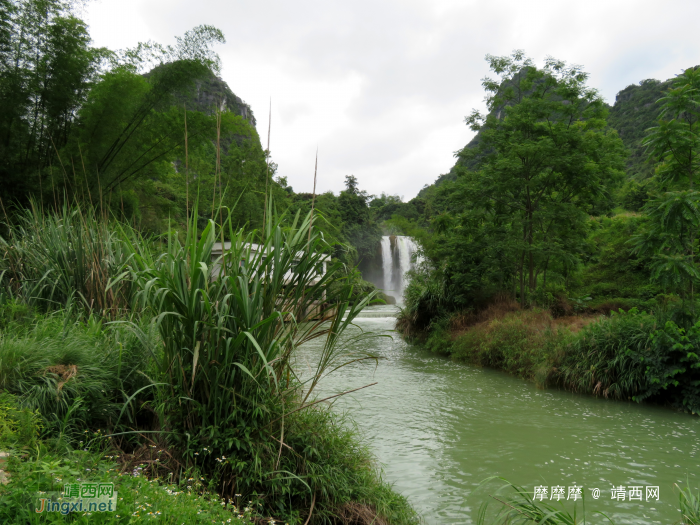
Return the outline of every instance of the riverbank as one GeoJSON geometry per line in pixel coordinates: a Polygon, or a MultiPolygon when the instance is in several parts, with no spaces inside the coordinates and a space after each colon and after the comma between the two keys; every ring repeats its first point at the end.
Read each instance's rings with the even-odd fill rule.
{"type": "Polygon", "coordinates": [[[554,317],[551,311],[539,308],[521,309],[517,303],[505,300],[493,304],[477,314],[467,313],[457,314],[432,325],[427,331],[415,331],[404,313],[398,315],[397,328],[406,339],[427,349],[464,363],[496,369],[534,382],[541,387],[550,386],[606,398],[662,403],[693,414],[700,414],[700,358],[696,350],[700,347],[700,325],[682,328],[662,315],[641,312],[636,309],[601,314],[554,317]]]}
{"type": "MultiPolygon", "coordinates": [[[[502,525],[506,519],[496,520],[493,514],[501,505],[491,495],[511,503],[508,493],[496,494],[503,481],[497,478],[484,485],[482,481],[497,475],[531,492],[536,485],[577,485],[585,488],[587,524],[609,523],[596,512],[605,512],[616,525],[669,524],[679,522],[678,495],[675,484],[685,487],[688,480],[695,495],[700,482],[700,419],[656,406],[576,394],[558,388],[538,389],[534,383],[494,369],[463,364],[417,345],[408,344],[393,331],[396,318],[369,316],[386,308],[370,307],[347,335],[355,353],[373,352],[380,361],[357,362],[340,370],[319,385],[318,396],[322,398],[376,383],[372,386],[332,400],[335,413],[350,411],[384,469],[385,479],[416,508],[427,525],[477,524],[502,525]],[[662,489],[660,502],[612,501],[609,489],[613,486],[656,485],[662,489]],[[479,507],[490,501],[488,519],[479,522],[479,507]],[[373,338],[359,337],[369,331],[386,337],[373,338]],[[599,488],[602,495],[596,500],[592,498],[592,488],[599,488]]],[[[298,353],[297,371],[304,377],[313,372],[323,341],[316,340],[306,343],[298,353]]],[[[545,501],[573,514],[574,502],[545,501]]],[[[576,507],[581,522],[580,500],[576,507]]],[[[567,522],[558,519],[551,525],[567,522]]]]}
{"type": "MultiPolygon", "coordinates": [[[[74,484],[89,479],[88,470],[69,468],[75,451],[82,450],[122,458],[122,472],[136,472],[155,484],[164,480],[185,491],[189,478],[201,479],[219,500],[253,502],[251,518],[259,522],[279,521],[293,525],[331,523],[342,525],[413,525],[419,521],[409,503],[386,483],[370,449],[357,432],[350,415],[341,415],[314,401],[313,388],[320,378],[352,358],[336,341],[372,296],[354,302],[351,278],[341,262],[330,262],[321,278],[315,277],[330,248],[311,224],[310,215],[289,225],[277,217],[264,232],[234,231],[227,219],[221,225],[210,221],[202,232],[197,229],[196,213],[183,240],[174,231],[165,246],[157,239],[145,239],[127,224],[103,220],[93,208],[48,211],[35,208],[18,217],[7,239],[0,239],[0,395],[11,395],[17,406],[15,421],[36,418],[36,433],[15,432],[19,437],[8,444],[0,416],[0,450],[12,451],[23,462],[9,466],[10,482],[0,490],[8,511],[31,516],[31,501],[14,496],[29,493],[19,472],[39,467],[43,474],[32,490],[51,491],[57,478],[74,484]],[[302,341],[316,338],[327,341],[321,353],[324,361],[308,384],[299,383],[289,365],[302,341]],[[309,305],[322,298],[333,308],[328,323],[312,323],[309,305]],[[211,255],[219,228],[231,236],[231,248],[222,259],[211,255]],[[255,240],[265,247],[265,255],[247,250],[255,240]],[[220,263],[221,273],[210,272],[220,263]],[[164,451],[152,458],[152,450],[164,451]]],[[[13,516],[9,522],[23,524],[37,521],[13,516]]],[[[128,515],[110,523],[136,523],[128,515]]],[[[167,518],[180,524],[174,507],[167,518]]]]}
{"type": "MultiPolygon", "coordinates": [[[[62,311],[37,316],[13,302],[0,305],[0,450],[11,452],[12,459],[0,466],[7,474],[7,484],[0,484],[0,523],[31,524],[32,496],[38,492],[63,491],[65,481],[101,481],[114,483],[120,492],[119,512],[91,515],[90,522],[105,524],[146,523],[157,515],[160,523],[196,524],[256,522],[274,520],[284,523],[314,523],[329,519],[339,523],[395,525],[414,523],[415,514],[406,500],[385,482],[371,450],[356,430],[349,415],[337,415],[321,404],[285,416],[283,431],[280,422],[271,426],[271,436],[250,436],[251,449],[216,454],[205,444],[189,466],[181,450],[173,446],[152,415],[154,397],[142,398],[137,408],[126,405],[120,426],[122,402],[150,384],[146,376],[155,373],[147,350],[161,345],[158,335],[147,329],[148,319],[141,320],[141,327],[128,325],[134,320],[124,319],[105,327],[98,319],[84,320],[62,311]],[[237,467],[235,479],[243,478],[258,490],[245,492],[240,481],[234,494],[222,494],[225,471],[211,469],[211,462],[221,467],[237,467]],[[302,487],[323,488],[324,493],[310,494],[308,503],[297,494],[287,509],[273,506],[295,489],[294,480],[302,487]],[[270,471],[277,460],[288,478],[270,471]],[[283,450],[268,443],[281,435],[284,442],[283,450]],[[132,329],[141,330],[146,340],[140,342],[132,329]],[[257,470],[252,461],[261,462],[257,470]]],[[[301,407],[300,403],[283,407],[270,403],[266,407],[274,418],[301,407]]]]}

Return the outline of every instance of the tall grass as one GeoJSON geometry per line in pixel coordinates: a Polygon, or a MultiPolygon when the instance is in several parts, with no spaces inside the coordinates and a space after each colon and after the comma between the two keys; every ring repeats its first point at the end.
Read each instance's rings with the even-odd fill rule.
{"type": "Polygon", "coordinates": [[[561,358],[561,350],[569,333],[566,329],[557,325],[548,312],[538,309],[509,312],[502,316],[478,324],[467,330],[453,343],[452,354],[454,358],[478,365],[501,369],[524,378],[537,380],[541,384],[546,384],[552,370],[561,358]]]}
{"type": "Polygon", "coordinates": [[[105,326],[100,319],[93,316],[84,321],[77,321],[63,311],[47,316],[38,318],[35,325],[27,330],[13,330],[12,323],[0,337],[0,391],[18,396],[23,406],[42,415],[44,431],[43,435],[61,449],[77,447],[87,431],[113,428],[126,398],[125,392],[134,392],[149,382],[139,371],[147,371],[148,365],[142,341],[120,326],[105,326]]]}
{"type": "Polygon", "coordinates": [[[685,489],[676,484],[676,488],[678,491],[679,501],[679,505],[681,513],[681,519],[680,523],[683,525],[700,525],[700,491],[695,492],[694,494],[688,482],[688,484],[685,489]]]}
{"type": "Polygon", "coordinates": [[[583,525],[587,524],[585,510],[585,495],[580,509],[575,506],[572,513],[560,505],[556,506],[544,501],[536,501],[530,492],[501,478],[490,478],[481,483],[483,484],[495,479],[501,480],[505,483],[496,491],[495,495],[489,495],[490,499],[500,504],[495,514],[489,517],[488,508],[492,501],[487,500],[481,505],[477,517],[477,525],[485,525],[489,523],[495,525],[533,524],[542,525],[583,525]]]}
{"type": "Polygon", "coordinates": [[[127,225],[118,225],[102,219],[94,208],[69,208],[66,204],[56,212],[45,212],[35,201],[30,207],[17,213],[14,224],[7,226],[8,233],[7,238],[0,238],[0,284],[10,296],[19,297],[29,305],[46,310],[60,308],[72,303],[113,317],[129,308],[132,291],[131,283],[125,280],[131,252],[124,240],[131,240],[131,246],[143,247],[143,243],[136,232],[127,225]]]}
{"type": "Polygon", "coordinates": [[[579,337],[572,341],[566,351],[567,357],[562,365],[560,373],[560,383],[575,391],[620,399],[628,398],[641,393],[647,386],[645,358],[651,355],[651,344],[650,335],[656,328],[655,316],[633,310],[629,312],[612,313],[612,317],[602,319],[590,325],[580,333],[579,337]]]}

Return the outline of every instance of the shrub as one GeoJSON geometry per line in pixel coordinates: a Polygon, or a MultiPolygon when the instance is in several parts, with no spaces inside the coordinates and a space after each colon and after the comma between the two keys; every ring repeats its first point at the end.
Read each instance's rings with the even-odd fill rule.
{"type": "Polygon", "coordinates": [[[560,357],[560,350],[568,332],[557,325],[548,312],[540,309],[532,309],[509,313],[474,326],[456,339],[453,346],[453,357],[478,365],[501,369],[512,374],[529,379],[535,379],[544,385],[560,357]]]}
{"type": "Polygon", "coordinates": [[[650,314],[633,309],[626,313],[622,311],[589,326],[567,347],[565,361],[561,369],[560,379],[564,385],[574,390],[609,397],[631,399],[640,402],[648,399],[669,404],[693,413],[700,413],[700,358],[697,353],[700,346],[700,322],[685,330],[672,321],[667,321],[658,329],[658,319],[650,314]]]}
{"type": "Polygon", "coordinates": [[[0,392],[0,451],[18,447],[31,448],[35,446],[42,427],[40,415],[20,406],[19,400],[14,396],[5,392],[0,392]]]}
{"type": "Polygon", "coordinates": [[[664,401],[694,414],[700,414],[700,321],[686,330],[681,328],[672,321],[667,321],[663,327],[653,332],[649,339],[651,350],[644,361],[645,371],[645,388],[633,399],[640,401],[650,398],[664,401]]]}
{"type": "Polygon", "coordinates": [[[645,384],[643,358],[649,351],[649,336],[656,326],[655,318],[651,315],[633,309],[628,312],[612,313],[612,317],[602,319],[588,326],[568,345],[559,376],[563,385],[575,391],[616,398],[629,398],[641,392],[645,384]]]}
{"type": "MultiPolygon", "coordinates": [[[[317,421],[319,412],[309,412],[305,421],[299,412],[308,409],[314,387],[327,372],[342,366],[349,357],[339,339],[358,313],[373,297],[373,293],[356,302],[352,300],[353,287],[341,262],[329,264],[323,276],[315,271],[331,248],[311,226],[310,215],[288,221],[273,219],[270,211],[265,232],[234,231],[229,221],[224,223],[219,234],[213,220],[199,235],[193,219],[183,243],[174,235],[169,238],[165,255],[155,259],[134,253],[133,281],[137,284],[139,301],[154,313],[154,323],[164,344],[154,356],[154,407],[159,417],[157,429],[172,449],[177,450],[184,468],[198,468],[206,477],[215,480],[220,495],[260,496],[265,513],[295,524],[310,516],[313,522],[327,522],[352,495],[345,489],[374,478],[374,487],[380,486],[377,471],[368,467],[364,453],[352,455],[346,449],[354,440],[335,429],[333,418],[317,421]],[[317,370],[307,382],[300,384],[290,363],[298,345],[321,336],[325,341],[317,370]],[[228,239],[230,247],[223,256],[212,262],[212,248],[218,236],[228,239]],[[313,302],[321,302],[326,323],[310,322],[313,302]]],[[[413,515],[404,501],[405,515],[413,515]]]]}
{"type": "MultiPolygon", "coordinates": [[[[37,318],[35,327],[14,331],[12,320],[0,337],[0,389],[16,394],[22,405],[41,414],[52,450],[68,454],[77,445],[86,446],[86,430],[99,437],[110,431],[114,443],[136,459],[150,437],[168,452],[171,479],[185,481],[188,472],[198,471],[222,497],[259,501],[254,512],[257,519],[272,516],[294,523],[415,523],[417,517],[406,501],[383,482],[370,454],[346,420],[316,407],[311,393],[322,376],[359,356],[349,356],[341,340],[344,330],[375,294],[353,299],[353,280],[340,262],[331,264],[323,276],[316,273],[323,256],[332,249],[312,227],[310,218],[272,219],[271,203],[265,232],[235,231],[227,221],[218,232],[212,220],[201,234],[195,228],[197,212],[182,242],[175,232],[169,236],[161,257],[118,235],[119,225],[101,225],[118,246],[129,275],[120,274],[105,281],[122,287],[123,295],[111,296],[98,286],[97,291],[109,300],[97,309],[78,292],[82,281],[67,275],[57,288],[33,285],[25,272],[9,281],[9,288],[22,302],[30,298],[39,309],[49,310],[57,297],[80,297],[84,308],[51,313],[37,318]],[[297,346],[319,336],[325,339],[316,373],[302,384],[291,365],[297,346]],[[217,237],[231,242],[231,249],[212,262],[212,248],[217,237]],[[319,303],[325,323],[313,318],[319,303]]],[[[43,257],[41,253],[16,238],[4,247],[15,255],[43,257]]],[[[64,216],[53,219],[56,230],[70,229],[64,216]]],[[[58,248],[69,249],[75,238],[58,248]]],[[[11,267],[23,272],[24,262],[11,267]]],[[[79,219],[72,222],[78,236],[79,219]]],[[[148,471],[162,474],[162,467],[148,471]]]]}

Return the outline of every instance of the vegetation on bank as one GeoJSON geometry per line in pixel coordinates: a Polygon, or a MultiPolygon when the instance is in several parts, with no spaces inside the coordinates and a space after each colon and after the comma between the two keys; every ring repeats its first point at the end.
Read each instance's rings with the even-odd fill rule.
{"type": "MultiPolygon", "coordinates": [[[[154,520],[167,524],[237,524],[254,523],[255,510],[252,501],[244,501],[241,497],[228,500],[221,498],[199,477],[191,477],[176,485],[154,477],[147,477],[143,472],[146,463],[139,464],[130,469],[121,461],[122,457],[109,446],[108,439],[100,436],[98,432],[84,432],[83,437],[85,450],[58,451],[38,439],[42,433],[41,418],[38,414],[20,406],[21,400],[8,394],[0,394],[0,409],[4,415],[0,449],[15,451],[4,468],[11,472],[9,483],[0,487],[0,519],[4,523],[22,524],[27,523],[70,523],[125,524],[149,523],[154,520]],[[35,508],[39,497],[50,497],[62,492],[65,483],[77,480],[84,482],[113,483],[117,495],[117,506],[115,512],[95,512],[66,516],[59,512],[37,515],[35,508]]],[[[167,451],[152,445],[151,458],[166,458],[167,451]]]]}
{"type": "MultiPolygon", "coordinates": [[[[323,375],[349,361],[374,356],[349,356],[338,342],[346,327],[373,296],[353,301],[353,285],[340,261],[329,264],[324,275],[316,279],[316,271],[329,246],[311,223],[311,215],[276,218],[271,202],[264,232],[235,229],[231,219],[219,224],[211,221],[199,232],[194,219],[182,237],[175,232],[163,239],[143,238],[127,224],[105,221],[93,210],[42,211],[38,206],[13,227],[1,244],[0,391],[14,396],[21,410],[37,419],[40,436],[13,444],[14,451],[36,466],[50,461],[45,482],[76,458],[75,451],[94,445],[100,454],[120,457],[121,472],[137,471],[151,479],[163,479],[186,491],[188,478],[203,478],[209,491],[241,508],[240,502],[254,501],[252,518],[293,523],[413,523],[417,519],[409,504],[383,481],[372,456],[350,421],[314,402],[313,389],[323,375]],[[320,336],[325,342],[317,371],[302,383],[291,365],[297,346],[320,336]],[[224,234],[233,247],[220,259],[212,260],[213,243],[224,234]],[[325,323],[311,322],[311,304],[323,297],[325,323]],[[251,242],[258,241],[265,249],[251,254],[251,242]],[[152,446],[162,453],[153,459],[152,446]]],[[[8,486],[0,488],[1,497],[14,508],[36,480],[25,476],[33,467],[14,465],[8,486]]]]}
{"type": "MultiPolygon", "coordinates": [[[[213,26],[194,27],[169,47],[151,43],[121,52],[92,48],[86,26],[69,3],[56,0],[0,1],[6,15],[0,29],[0,203],[5,221],[0,230],[0,390],[15,397],[1,408],[15,419],[0,430],[15,456],[10,484],[0,489],[6,519],[31,521],[27,496],[77,465],[119,479],[135,509],[162,489],[183,492],[182,504],[162,503],[171,516],[189,517],[183,507],[196,501],[198,512],[213,519],[240,519],[229,505],[251,500],[248,519],[309,523],[413,523],[418,520],[407,502],[387,486],[350,422],[311,402],[313,387],[323,374],[348,360],[336,342],[357,311],[379,295],[357,270],[357,262],[375,257],[381,232],[411,234],[421,243],[426,262],[412,274],[400,326],[406,335],[467,362],[504,369],[537,382],[608,397],[663,402],[697,414],[700,406],[697,310],[699,199],[693,185],[697,169],[699,76],[692,68],[674,81],[625,89],[619,102],[631,101],[642,111],[608,110],[581,69],[551,59],[539,69],[519,51],[510,57],[488,57],[498,81],[486,80],[489,113],[467,118],[479,134],[461,153],[451,173],[407,204],[395,195],[369,196],[350,174],[341,194],[297,194],[277,172],[269,150],[262,147],[251,110],[216,78],[220,60],[212,48],[225,37],[213,26]],[[327,338],[320,367],[308,383],[297,381],[290,363],[296,347],[313,336],[327,338]],[[310,302],[323,296],[335,313],[330,327],[302,322],[310,302]],[[221,260],[222,276],[212,277],[211,246],[216,239],[234,242],[233,256],[221,260]],[[328,277],[307,288],[322,253],[333,257],[328,277]],[[240,264],[251,241],[268,247],[250,266],[240,264]],[[187,483],[202,478],[220,501],[204,503],[205,488],[187,483]],[[658,124],[651,136],[639,131],[646,121],[658,124]]],[[[138,522],[133,514],[120,522],[138,522]]]]}
{"type": "MultiPolygon", "coordinates": [[[[580,69],[549,58],[540,69],[520,51],[508,57],[486,57],[498,80],[484,79],[489,114],[475,112],[466,119],[479,134],[460,154],[451,180],[445,180],[434,190],[429,225],[396,216],[390,222],[420,240],[424,262],[411,273],[398,326],[405,335],[423,342],[430,348],[472,363],[502,369],[540,383],[607,397],[664,403],[695,414],[700,413],[700,359],[698,286],[700,273],[697,232],[700,225],[700,193],[694,188],[698,173],[700,70],[692,67],[667,83],[654,109],[644,113],[657,124],[643,133],[646,162],[654,168],[651,178],[640,182],[641,164],[634,158],[625,177],[626,152],[618,135],[607,124],[608,110],[597,92],[586,85],[587,75],[580,69]]],[[[644,91],[660,88],[647,82],[644,91]]]]}
{"type": "Polygon", "coordinates": [[[675,314],[660,307],[655,315],[636,309],[613,311],[608,315],[596,314],[555,317],[550,310],[535,307],[523,310],[516,302],[506,300],[491,305],[477,314],[467,313],[457,314],[433,325],[430,331],[412,332],[410,320],[404,315],[398,319],[398,327],[409,340],[415,341],[431,350],[470,364],[495,368],[532,381],[543,387],[550,386],[607,398],[666,404],[692,414],[700,414],[700,398],[698,378],[700,371],[700,322],[683,329],[672,320],[675,314]]]}
{"type": "MultiPolygon", "coordinates": [[[[350,175],[341,194],[297,194],[277,172],[269,150],[263,149],[252,112],[217,76],[221,62],[213,48],[225,39],[214,26],[196,26],[167,47],[151,42],[118,52],[92,47],[87,27],[73,3],[56,0],[0,1],[5,17],[0,29],[0,83],[0,211],[0,390],[15,395],[21,408],[37,413],[41,423],[40,444],[23,452],[26,462],[56,457],[69,461],[85,433],[113,434],[108,455],[119,454],[129,471],[153,445],[169,458],[143,468],[149,478],[163,478],[179,487],[197,472],[220,497],[256,500],[254,519],[273,518],[292,523],[413,523],[417,518],[408,503],[383,482],[372,457],[350,422],[313,403],[313,388],[321,376],[347,360],[337,341],[362,306],[383,299],[372,284],[363,281],[356,266],[382,235],[369,213],[369,197],[350,175]],[[290,364],[296,346],[316,336],[327,340],[319,369],[309,382],[299,382],[290,364]],[[222,275],[213,275],[212,244],[223,240],[233,242],[234,249],[218,262],[222,275]],[[320,301],[333,321],[328,325],[307,322],[312,301],[320,301]],[[323,256],[332,256],[327,274],[312,285],[311,280],[323,256]],[[251,255],[245,248],[255,242],[267,250],[251,255]]],[[[17,474],[2,493],[8,497],[23,491],[17,474]]]]}

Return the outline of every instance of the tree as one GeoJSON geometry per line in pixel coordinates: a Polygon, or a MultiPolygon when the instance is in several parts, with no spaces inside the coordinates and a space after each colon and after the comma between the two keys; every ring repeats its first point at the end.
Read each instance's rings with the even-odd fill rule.
{"type": "Polygon", "coordinates": [[[23,0],[0,4],[2,15],[0,30],[0,172],[4,183],[0,189],[0,198],[23,200],[34,185],[41,186],[45,168],[49,165],[56,152],[67,141],[77,110],[83,102],[103,60],[108,54],[106,50],[91,48],[87,25],[71,13],[70,4],[58,0],[23,0]]]}
{"type": "Polygon", "coordinates": [[[359,184],[356,177],[348,174],[345,178],[346,189],[340,192],[338,199],[338,206],[343,222],[342,232],[345,237],[356,249],[360,258],[372,258],[381,239],[381,230],[371,221],[369,203],[372,198],[365,190],[359,190],[359,184]]]}
{"type": "MultiPolygon", "coordinates": [[[[138,208],[137,188],[170,177],[184,141],[184,108],[180,101],[198,80],[219,70],[219,58],[210,47],[224,40],[222,32],[210,26],[199,26],[178,37],[174,46],[163,46],[153,43],[139,44],[136,48],[118,53],[91,47],[87,25],[74,14],[72,2],[60,0],[0,0],[0,178],[0,196],[3,200],[26,204],[30,195],[53,194],[52,202],[65,195],[70,199],[96,200],[101,196],[117,195],[121,210],[130,201],[138,208]]],[[[188,125],[191,143],[216,137],[215,117],[192,115],[188,125]]]]}
{"type": "Polygon", "coordinates": [[[700,277],[700,271],[695,260],[696,244],[696,232],[700,226],[700,193],[694,189],[700,163],[700,68],[689,68],[676,78],[664,97],[658,100],[662,107],[657,127],[651,128],[644,143],[651,158],[657,163],[656,175],[660,184],[660,191],[643,207],[650,220],[651,226],[648,232],[636,238],[636,251],[654,254],[653,278],[668,287],[681,293],[683,299],[689,299],[693,308],[694,284],[700,277]]]}
{"type": "Polygon", "coordinates": [[[464,236],[480,250],[465,255],[474,264],[483,266],[476,274],[491,273],[501,286],[517,277],[521,301],[525,301],[525,289],[534,293],[541,273],[546,283],[546,272],[556,260],[565,273],[575,262],[584,234],[586,214],[607,197],[609,190],[622,176],[624,157],[622,144],[616,133],[606,128],[607,108],[597,92],[585,84],[588,76],[579,66],[568,66],[563,62],[547,57],[544,68],[540,69],[520,51],[516,51],[509,57],[486,56],[491,69],[500,78],[496,80],[485,78],[483,84],[487,93],[488,114],[484,115],[475,110],[465,119],[472,129],[479,132],[480,139],[475,147],[464,149],[459,153],[463,166],[470,165],[475,169],[462,168],[452,196],[452,205],[464,236]]]}

